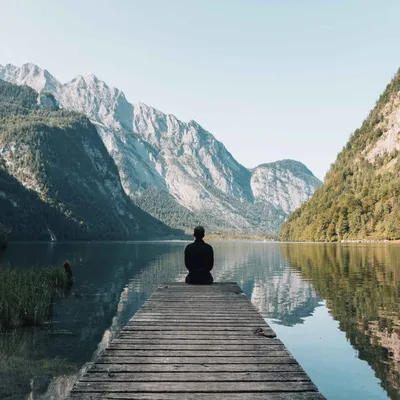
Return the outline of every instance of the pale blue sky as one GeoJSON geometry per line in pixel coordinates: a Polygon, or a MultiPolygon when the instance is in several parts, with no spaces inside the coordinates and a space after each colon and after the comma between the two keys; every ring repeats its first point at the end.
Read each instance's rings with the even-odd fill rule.
{"type": "Polygon", "coordinates": [[[304,163],[321,179],[353,130],[358,127],[400,65],[399,0],[140,0],[106,0],[0,0],[0,64],[33,62],[48,70],[63,83],[78,74],[94,73],[111,85],[122,89],[131,102],[143,102],[185,120],[194,119],[224,143],[238,161],[249,167],[283,158],[292,158],[304,163]]]}

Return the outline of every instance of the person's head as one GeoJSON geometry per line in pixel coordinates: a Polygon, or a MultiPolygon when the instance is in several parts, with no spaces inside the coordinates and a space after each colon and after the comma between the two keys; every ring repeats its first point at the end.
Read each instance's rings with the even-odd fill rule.
{"type": "Polygon", "coordinates": [[[195,238],[199,240],[204,238],[205,234],[205,231],[203,226],[197,226],[194,228],[194,232],[193,235],[195,238]]]}

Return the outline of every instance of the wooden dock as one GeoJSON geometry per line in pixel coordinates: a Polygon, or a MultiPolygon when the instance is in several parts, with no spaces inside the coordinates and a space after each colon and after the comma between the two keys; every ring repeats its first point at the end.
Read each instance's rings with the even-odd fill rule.
{"type": "Polygon", "coordinates": [[[324,398],[308,376],[250,302],[236,283],[218,283],[208,286],[193,286],[182,283],[172,283],[158,288],[151,297],[133,317],[116,338],[74,387],[69,398],[86,400],[109,399],[222,399],[320,400],[324,398]]]}

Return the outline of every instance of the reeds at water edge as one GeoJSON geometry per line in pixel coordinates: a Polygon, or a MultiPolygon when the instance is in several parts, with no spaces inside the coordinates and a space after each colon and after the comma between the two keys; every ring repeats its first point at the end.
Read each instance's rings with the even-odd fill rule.
{"type": "Polygon", "coordinates": [[[47,267],[45,268],[15,269],[13,268],[0,268],[0,330],[5,330],[17,326],[30,325],[30,326],[42,324],[51,317],[53,310],[55,299],[63,296],[65,290],[68,286],[68,279],[65,271],[63,267],[47,267]]]}

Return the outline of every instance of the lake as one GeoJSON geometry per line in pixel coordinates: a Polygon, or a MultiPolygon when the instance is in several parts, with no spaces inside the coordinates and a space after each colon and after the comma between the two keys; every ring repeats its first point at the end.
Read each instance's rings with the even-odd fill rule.
{"type": "MultiPolygon", "coordinates": [[[[303,367],[327,399],[400,399],[400,244],[306,244],[239,242],[214,242],[215,258],[214,281],[236,281],[303,367]]],[[[75,282],[69,297],[57,302],[53,320],[42,327],[19,329],[6,334],[0,334],[0,398],[15,399],[63,399],[65,394],[100,352],[105,348],[158,285],[167,282],[184,280],[183,252],[186,242],[102,242],[75,243],[12,243],[0,259],[0,267],[25,268],[44,265],[59,265],[67,258],[73,266],[75,282]],[[29,383],[33,380],[34,392],[29,383]]]]}

